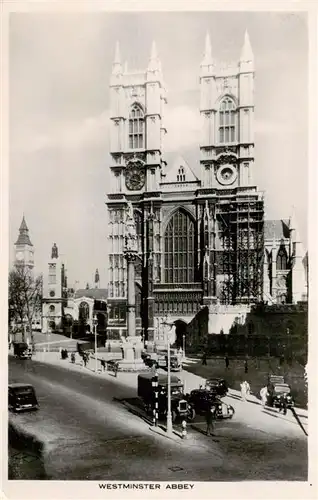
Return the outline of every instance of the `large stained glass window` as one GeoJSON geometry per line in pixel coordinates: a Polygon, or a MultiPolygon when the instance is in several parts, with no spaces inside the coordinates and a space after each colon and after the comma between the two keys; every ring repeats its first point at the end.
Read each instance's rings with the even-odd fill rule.
{"type": "Polygon", "coordinates": [[[167,226],[164,237],[164,281],[167,283],[190,283],[194,281],[194,255],[195,237],[193,220],[185,213],[181,210],[178,210],[171,218],[167,226]]]}

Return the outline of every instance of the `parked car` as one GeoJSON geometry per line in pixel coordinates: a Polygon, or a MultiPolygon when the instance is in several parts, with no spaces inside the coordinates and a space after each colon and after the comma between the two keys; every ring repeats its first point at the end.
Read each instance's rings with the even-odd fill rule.
{"type": "Polygon", "coordinates": [[[31,359],[32,355],[32,350],[27,343],[23,342],[16,342],[13,344],[14,354],[14,355],[20,359],[31,359]]]}
{"type": "Polygon", "coordinates": [[[216,407],[216,417],[219,419],[223,419],[232,418],[235,413],[234,408],[230,405],[225,403],[218,398],[215,392],[210,390],[202,389],[194,389],[187,397],[188,401],[194,409],[197,414],[205,414],[212,405],[216,407]]]}
{"type": "Polygon", "coordinates": [[[207,390],[214,392],[221,397],[225,396],[227,394],[228,390],[228,386],[225,380],[220,378],[211,378],[206,381],[205,388],[207,390]]]}
{"type": "Polygon", "coordinates": [[[141,357],[143,360],[145,364],[145,365],[150,367],[154,366],[158,367],[157,356],[157,354],[155,353],[149,353],[145,351],[143,353],[142,351],[141,357]]]}
{"type": "Polygon", "coordinates": [[[292,408],[294,405],[294,401],[291,392],[290,386],[284,382],[284,377],[276,376],[275,378],[271,377],[267,387],[268,392],[267,401],[267,405],[273,407],[280,408],[282,404],[283,398],[286,398],[287,408],[292,408]]]}
{"type": "Polygon", "coordinates": [[[37,410],[39,407],[34,387],[30,384],[20,383],[13,383],[8,386],[8,405],[9,409],[16,412],[28,410],[37,410]]]}

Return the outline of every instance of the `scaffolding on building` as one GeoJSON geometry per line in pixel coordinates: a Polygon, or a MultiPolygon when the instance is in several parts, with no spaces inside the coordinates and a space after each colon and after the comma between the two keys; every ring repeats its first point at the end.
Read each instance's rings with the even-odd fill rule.
{"type": "Polygon", "coordinates": [[[216,217],[218,229],[217,235],[219,243],[216,253],[217,268],[216,273],[218,277],[217,291],[221,304],[250,304],[260,302],[263,296],[263,269],[264,247],[264,201],[257,195],[253,196],[238,197],[217,202],[216,207],[216,217]]]}

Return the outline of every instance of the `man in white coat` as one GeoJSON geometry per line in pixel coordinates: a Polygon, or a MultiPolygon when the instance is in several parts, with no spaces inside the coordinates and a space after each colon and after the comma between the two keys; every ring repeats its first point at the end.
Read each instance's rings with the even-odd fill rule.
{"type": "Polygon", "coordinates": [[[262,405],[264,408],[267,402],[268,393],[267,386],[264,386],[260,391],[260,395],[262,403],[262,405]]]}

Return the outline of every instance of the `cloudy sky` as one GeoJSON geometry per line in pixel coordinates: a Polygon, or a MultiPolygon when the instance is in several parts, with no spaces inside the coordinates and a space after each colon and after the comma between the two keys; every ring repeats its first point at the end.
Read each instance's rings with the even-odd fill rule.
{"type": "Polygon", "coordinates": [[[96,13],[75,14],[14,13],[10,15],[9,49],[10,129],[10,203],[9,220],[11,261],[21,219],[24,212],[35,249],[36,268],[44,271],[52,244],[56,242],[67,266],[70,285],[77,280],[84,286],[89,281],[92,285],[95,269],[99,267],[102,287],[107,285],[107,216],[105,204],[109,175],[108,151],[109,139],[108,135],[109,81],[116,40],[120,42],[123,61],[127,60],[129,68],[145,68],[148,62],[152,39],[156,40],[168,93],[168,103],[166,117],[168,133],[167,152],[180,152],[192,164],[198,163],[199,125],[199,66],[203,54],[205,34],[210,33],[213,55],[219,61],[238,61],[245,30],[248,29],[255,58],[256,71],[255,82],[255,179],[260,189],[266,193],[266,218],[288,218],[294,204],[305,246],[307,242],[307,69],[307,20],[303,13],[236,13],[232,12],[170,13],[96,13]]]}

